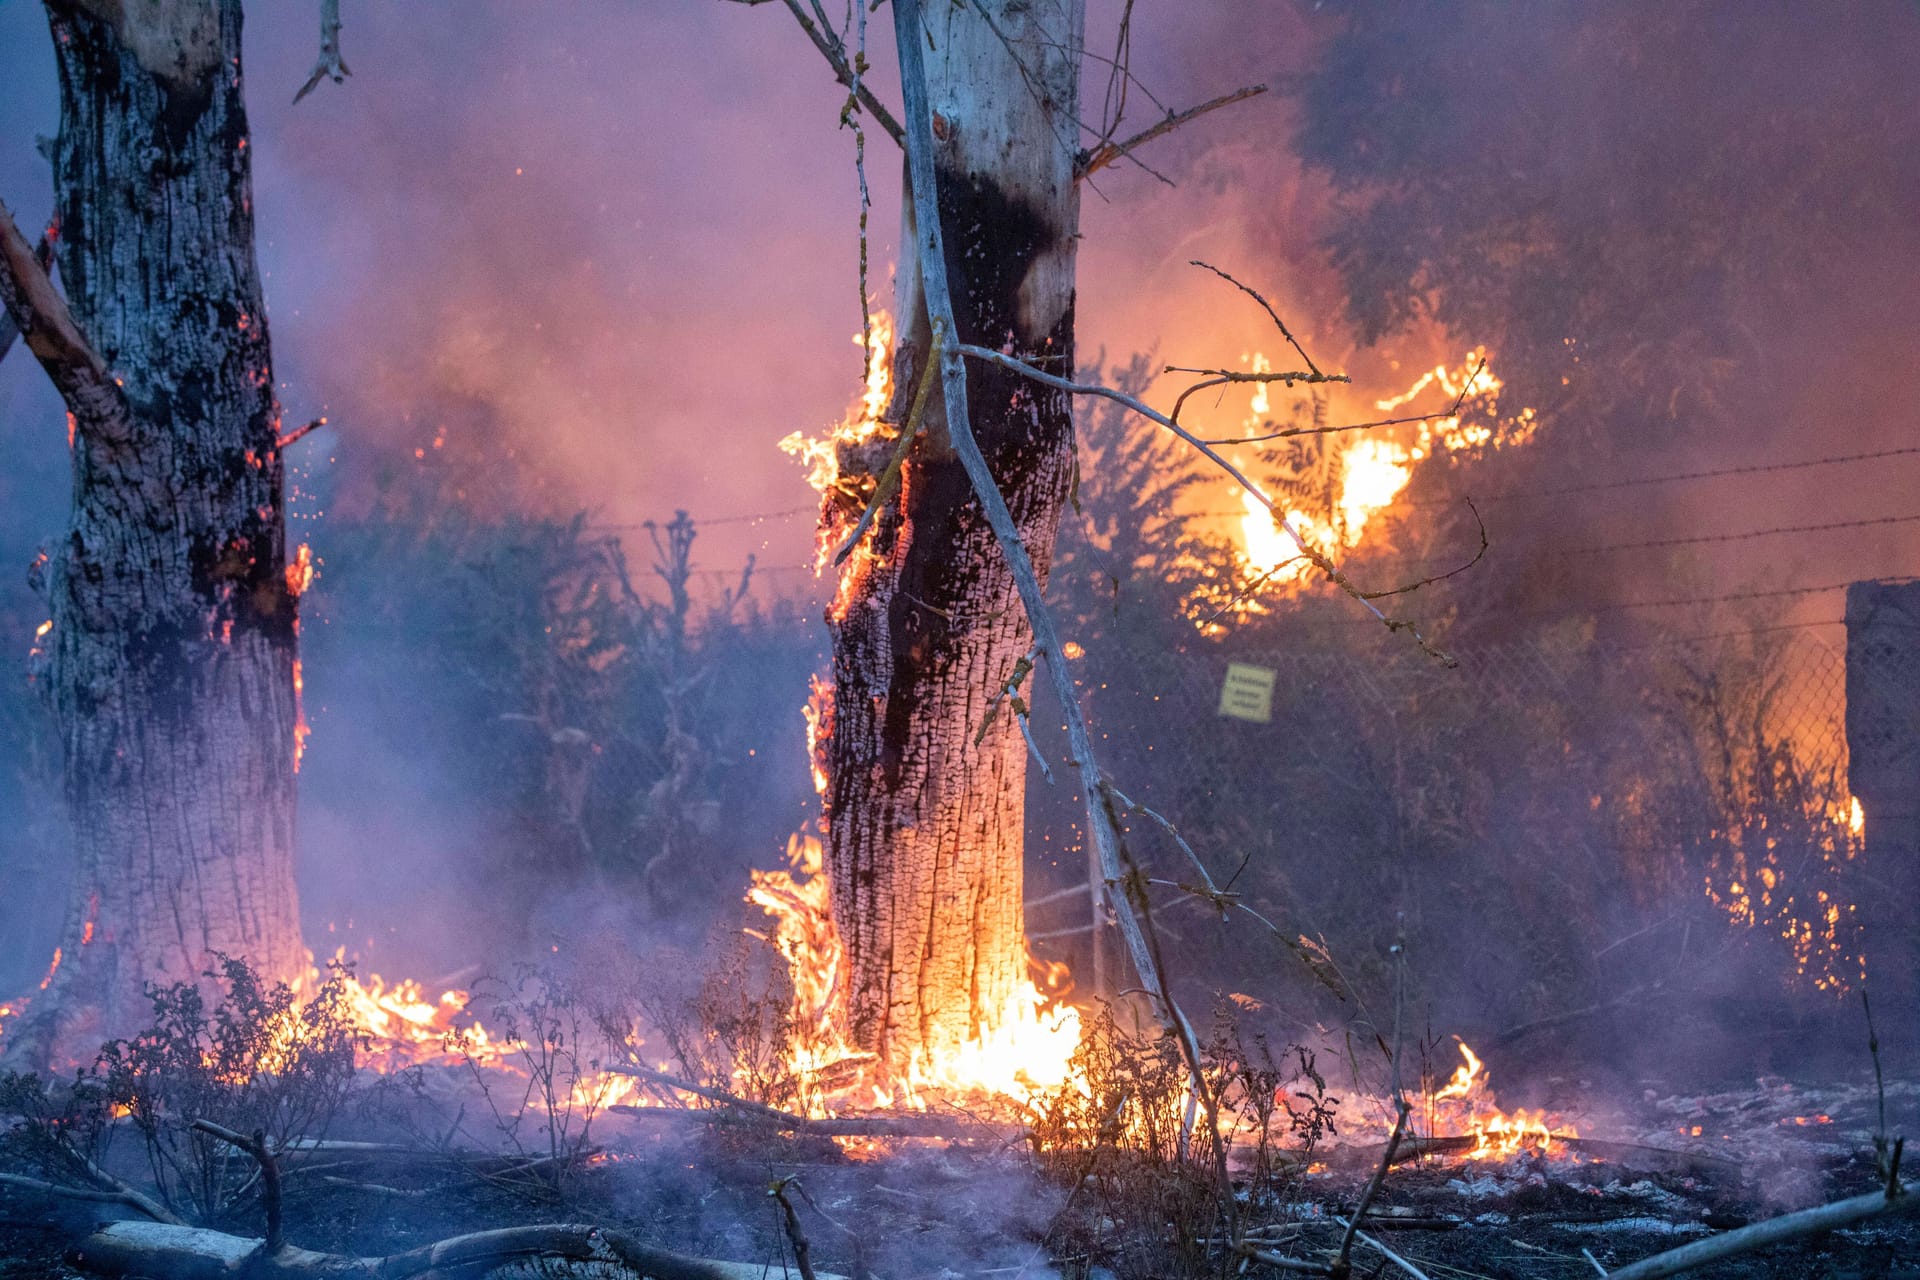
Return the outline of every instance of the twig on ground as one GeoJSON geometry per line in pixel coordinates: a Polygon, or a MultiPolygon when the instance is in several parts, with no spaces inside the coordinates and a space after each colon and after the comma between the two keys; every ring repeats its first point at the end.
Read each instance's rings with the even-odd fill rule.
{"type": "MultiPolygon", "coordinates": [[[[1373,1248],[1416,1280],[1430,1280],[1426,1273],[1413,1263],[1365,1232],[1353,1230],[1353,1234],[1357,1239],[1373,1248]]],[[[1329,1215],[1332,1221],[1352,1230],[1352,1224],[1336,1216],[1329,1215]]]]}
{"type": "Polygon", "coordinates": [[[345,77],[351,74],[341,55],[339,33],[342,26],[339,15],[339,0],[321,0],[320,46],[318,55],[309,77],[293,99],[295,105],[314,90],[323,79],[329,78],[336,84],[343,83],[345,77]]]}
{"type": "Polygon", "coordinates": [[[1393,1045],[1391,1052],[1392,1092],[1396,1113],[1395,1122],[1384,1151],[1348,1222],[1333,1267],[1333,1275],[1343,1278],[1350,1273],[1350,1255],[1355,1239],[1360,1235],[1359,1225],[1383,1185],[1405,1131],[1411,1109],[1402,1088],[1401,1061],[1406,975],[1405,945],[1403,939],[1392,946],[1396,974],[1393,1045]]]}

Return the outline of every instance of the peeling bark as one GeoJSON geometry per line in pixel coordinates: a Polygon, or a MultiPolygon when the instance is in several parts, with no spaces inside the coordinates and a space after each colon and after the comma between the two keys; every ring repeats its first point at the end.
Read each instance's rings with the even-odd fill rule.
{"type": "MultiPolygon", "coordinates": [[[[945,433],[940,397],[933,396],[925,434],[906,456],[898,500],[883,512],[847,569],[828,617],[833,639],[833,697],[816,742],[829,783],[824,798],[832,910],[848,963],[848,1030],[853,1041],[901,1072],[919,1055],[941,1056],[1002,1010],[1027,981],[1021,905],[1026,750],[1012,716],[1001,714],[981,738],[989,706],[1032,640],[1003,557],[945,433]]],[[[967,7],[939,6],[929,22],[928,74],[938,136],[941,218],[960,340],[1004,348],[1065,374],[1073,368],[1073,275],[1078,212],[1073,149],[1083,4],[1040,6],[1001,0],[967,7]]],[[[968,375],[976,434],[1043,577],[1072,472],[1072,425],[1066,397],[997,368],[976,366],[968,375]]],[[[904,398],[927,362],[930,334],[916,265],[910,252],[899,269],[896,391],[904,398]]],[[[828,498],[827,527],[851,528],[861,511],[857,483],[828,498]]],[[[840,457],[842,479],[876,465],[850,448],[840,457]]],[[[903,213],[903,246],[915,239],[910,199],[903,213]]]]}
{"type": "Polygon", "coordinates": [[[247,958],[271,978],[296,979],[304,972],[292,868],[298,587],[287,575],[283,483],[267,326],[254,246],[248,129],[241,91],[240,0],[178,0],[166,5],[47,0],[60,77],[62,116],[56,151],[58,264],[75,324],[119,387],[120,417],[66,388],[73,442],[72,520],[45,570],[52,617],[46,685],[62,734],[78,870],[58,970],[8,1047],[45,1059],[89,1054],[103,1038],[139,1025],[148,1011],[142,984],[199,978],[214,951],[247,958]]]}

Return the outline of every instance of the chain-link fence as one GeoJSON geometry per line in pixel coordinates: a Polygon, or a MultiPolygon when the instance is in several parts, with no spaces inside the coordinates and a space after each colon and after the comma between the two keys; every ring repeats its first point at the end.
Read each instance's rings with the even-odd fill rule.
{"type": "MultiPolygon", "coordinates": [[[[1381,978],[1390,944],[1405,937],[1436,1008],[1520,1028],[1575,1007],[1652,994],[1684,967],[1696,992],[1735,991],[1770,970],[1806,992],[1839,991],[1860,979],[1861,842],[1846,786],[1845,653],[1837,628],[1832,637],[1785,629],[1625,647],[1596,644],[1583,632],[1460,649],[1450,669],[1396,636],[1335,647],[1249,645],[1118,631],[1079,660],[1104,764],[1128,797],[1178,825],[1219,884],[1229,882],[1274,929],[1244,913],[1216,926],[1198,899],[1175,886],[1196,876],[1153,817],[1133,815],[1135,850],[1160,882],[1153,896],[1192,973],[1229,987],[1309,981],[1299,939],[1324,943],[1356,988],[1381,978]],[[1252,720],[1221,714],[1230,663],[1250,668],[1240,710],[1252,720]]],[[[1030,883],[1030,928],[1041,949],[1069,957],[1082,973],[1094,962],[1088,899],[1065,891],[1087,875],[1076,793],[1029,779],[1031,844],[1049,855],[1030,883]]],[[[1043,725],[1042,750],[1060,752],[1057,720],[1043,725]]]]}

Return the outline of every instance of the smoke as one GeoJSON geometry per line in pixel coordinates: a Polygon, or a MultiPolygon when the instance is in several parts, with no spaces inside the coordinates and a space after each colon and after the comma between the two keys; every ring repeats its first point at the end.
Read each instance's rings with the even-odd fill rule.
{"type": "MultiPolygon", "coordinates": [[[[499,868],[523,839],[475,751],[513,732],[461,663],[441,661],[484,586],[449,565],[450,591],[422,591],[429,558],[384,564],[352,527],[386,519],[430,529],[501,517],[561,519],[585,508],[638,543],[637,523],[686,505],[701,521],[800,510],[800,516],[705,526],[696,552],[705,602],[755,553],[762,597],[807,593],[812,496],[774,441],[838,419],[859,376],[853,141],[834,126],[843,94],[778,6],[453,3],[348,7],[345,52],[355,77],[289,105],[313,58],[314,18],[305,5],[252,6],[247,54],[260,245],[287,419],[330,421],[295,449],[297,527],[325,562],[309,621],[307,678],[315,733],[303,779],[301,876],[311,942],[407,947],[420,967],[465,965],[519,888],[472,889],[473,867],[499,868]]],[[[1099,176],[1085,190],[1078,312],[1083,363],[1152,348],[1169,364],[1229,364],[1282,346],[1258,307],[1187,261],[1214,261],[1271,297],[1318,362],[1356,375],[1331,417],[1351,422],[1433,363],[1485,342],[1513,405],[1538,406],[1548,426],[1530,449],[1416,478],[1414,503],[1869,451],[1905,444],[1919,378],[1905,349],[1917,267],[1913,7],[1888,1],[1832,15],[1739,6],[1420,6],[1232,4],[1138,8],[1124,137],[1165,113],[1255,82],[1270,92],[1195,122],[1099,176]]],[[[1415,598],[1409,609],[1486,640],[1528,635],[1526,612],[1827,582],[1914,568],[1914,524],[1622,555],[1573,556],[1580,547],[1901,513],[1917,462],[1908,460],[1485,504],[1492,550],[1485,568],[1415,598]]],[[[42,375],[17,350],[0,370],[0,565],[21,565],[64,518],[61,412],[42,375]]],[[[30,140],[57,127],[52,56],[35,6],[0,7],[0,194],[26,223],[50,206],[50,180],[30,140]]],[[[796,662],[765,680],[759,739],[737,743],[771,777],[732,858],[766,863],[805,813],[799,706],[818,634],[789,616],[796,662]]],[[[876,294],[895,252],[898,157],[877,131],[868,137],[876,294]]],[[[15,977],[38,977],[54,926],[15,899],[0,910],[15,977]]],[[[1379,554],[1451,558],[1436,507],[1408,505],[1379,554]]],[[[37,608],[13,572],[0,572],[0,620],[23,652],[37,608]]],[[[1766,604],[1761,624],[1837,619],[1836,593],[1766,604]]],[[[0,846],[6,872],[57,863],[51,836],[0,846]]],[[[872,31],[876,86],[894,100],[885,15],[872,31]]],[[[1089,40],[1104,55],[1122,4],[1094,3],[1089,40]]],[[[1730,626],[1719,609],[1655,615],[1682,631],[1730,626]]],[[[1243,400],[1194,405],[1197,424],[1238,426],[1243,400]]],[[[1111,101],[1101,63],[1088,64],[1088,117],[1111,101]]],[[[0,814],[44,810],[50,797],[0,792],[0,814]]],[[[9,692],[8,742],[30,712],[9,692]]]]}

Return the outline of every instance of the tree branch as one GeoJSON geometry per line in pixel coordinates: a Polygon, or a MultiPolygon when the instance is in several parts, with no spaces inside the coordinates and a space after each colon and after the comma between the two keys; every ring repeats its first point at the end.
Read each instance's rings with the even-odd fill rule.
{"type": "Polygon", "coordinates": [[[956,355],[993,362],[1045,385],[1073,394],[1111,399],[1173,432],[1228,474],[1273,515],[1276,526],[1286,533],[1309,562],[1345,593],[1360,603],[1391,632],[1407,631],[1421,650],[1451,669],[1458,661],[1429,642],[1412,620],[1387,616],[1324,552],[1306,542],[1266,494],[1210,444],[1135,397],[1098,384],[1081,384],[1043,371],[1026,362],[1002,352],[969,344],[955,344],[952,350],[956,355]]]}
{"type": "Polygon", "coordinates": [[[265,1218],[265,1235],[262,1248],[269,1255],[279,1252],[283,1244],[281,1179],[278,1163],[266,1144],[264,1131],[258,1129],[249,1137],[204,1119],[196,1119],[190,1128],[207,1134],[244,1152],[255,1160],[260,1167],[262,1190],[261,1195],[265,1218]]]}
{"type": "Polygon", "coordinates": [[[904,146],[904,136],[900,123],[877,98],[848,61],[844,46],[830,29],[825,29],[799,5],[798,0],[784,0],[787,8],[834,71],[836,80],[856,95],[862,105],[878,125],[898,144],[904,146]]]}
{"type": "Polygon", "coordinates": [[[9,1173],[0,1173],[0,1185],[12,1186],[50,1196],[94,1202],[128,1204],[157,1221],[172,1225],[185,1225],[181,1220],[149,1197],[113,1179],[115,1186],[99,1189],[75,1187],[9,1173]]]}
{"type": "Polygon", "coordinates": [[[1075,180],[1083,179],[1127,156],[1135,149],[1160,137],[1189,122],[1213,111],[1262,94],[1268,89],[1265,84],[1256,84],[1229,93],[1179,112],[1169,112],[1163,119],[1122,142],[1105,141],[1091,149],[1083,149],[1075,159],[1075,180]]]}
{"type": "Polygon", "coordinates": [[[112,377],[104,361],[84,337],[33,248],[27,243],[5,203],[0,201],[0,302],[65,401],[78,432],[112,443],[125,443],[132,435],[132,411],[117,380],[112,377]]]}
{"type": "Polygon", "coordinates": [[[339,16],[339,0],[321,0],[320,45],[318,56],[309,77],[293,99],[295,105],[316,88],[323,78],[331,78],[335,84],[343,83],[345,76],[352,74],[341,56],[339,34],[342,25],[339,16]]]}

